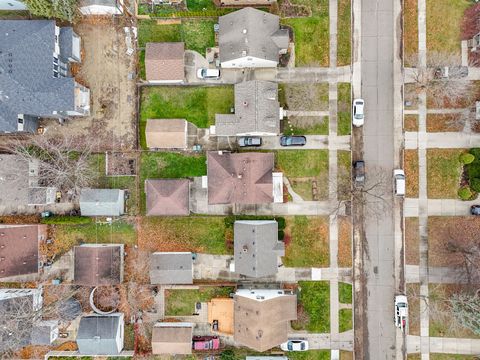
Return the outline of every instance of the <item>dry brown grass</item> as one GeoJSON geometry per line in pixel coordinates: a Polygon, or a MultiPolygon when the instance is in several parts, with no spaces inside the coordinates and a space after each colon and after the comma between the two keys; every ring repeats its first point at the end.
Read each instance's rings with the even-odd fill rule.
{"type": "Polygon", "coordinates": [[[340,360],[352,360],[354,359],[353,354],[353,352],[345,351],[341,350],[340,353],[340,360]]]}
{"type": "Polygon", "coordinates": [[[420,291],[420,284],[406,284],[407,295],[409,300],[409,305],[408,303],[409,309],[409,335],[415,335],[420,336],[420,297],[419,299],[420,291]]]}
{"type": "Polygon", "coordinates": [[[404,165],[406,180],[406,196],[410,198],[417,198],[419,193],[419,169],[418,150],[404,150],[404,165]]]}
{"type": "Polygon", "coordinates": [[[405,252],[406,264],[411,265],[419,265],[419,242],[420,238],[419,233],[419,222],[418,218],[407,217],[405,220],[405,248],[406,246],[405,252]]]}
{"type": "Polygon", "coordinates": [[[338,220],[338,267],[352,267],[352,225],[349,217],[339,217],[338,220]]]}
{"type": "Polygon", "coordinates": [[[427,132],[459,132],[463,130],[465,122],[462,119],[461,114],[427,114],[426,124],[427,128],[427,132]]]}
{"type": "Polygon", "coordinates": [[[418,130],[418,115],[414,115],[410,114],[404,116],[404,130],[410,132],[417,132],[418,130]]]}
{"type": "MultiPolygon", "coordinates": [[[[404,0],[403,14],[404,18],[404,29],[403,33],[404,47],[404,59],[411,59],[414,55],[418,53],[418,7],[417,0],[404,0]]],[[[406,67],[410,67],[416,65],[416,64],[404,62],[406,67]]]]}
{"type": "Polygon", "coordinates": [[[409,83],[404,85],[404,98],[405,102],[409,102],[411,103],[410,107],[405,105],[405,109],[408,110],[414,110],[418,109],[418,101],[419,103],[418,95],[416,87],[416,84],[412,83],[409,83]]]}

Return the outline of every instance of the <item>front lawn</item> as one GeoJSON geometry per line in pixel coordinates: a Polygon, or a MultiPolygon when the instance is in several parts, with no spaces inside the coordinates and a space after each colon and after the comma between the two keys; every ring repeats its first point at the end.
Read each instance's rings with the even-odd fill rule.
{"type": "Polygon", "coordinates": [[[417,0],[404,0],[403,15],[404,24],[403,25],[404,56],[404,63],[406,67],[411,67],[416,65],[418,60],[414,57],[418,57],[418,5],[417,0]]]}
{"type": "Polygon", "coordinates": [[[279,84],[279,102],[283,108],[293,111],[328,111],[329,107],[329,84],[325,82],[321,83],[295,84],[279,84]]]}
{"type": "Polygon", "coordinates": [[[233,254],[233,249],[226,246],[226,229],[224,217],[216,216],[191,216],[187,217],[142,217],[139,224],[138,235],[138,244],[140,249],[152,252],[158,251],[169,252],[175,252],[182,251],[212,254],[233,254]]]}
{"type": "Polygon", "coordinates": [[[419,336],[420,334],[420,284],[416,283],[407,283],[406,286],[408,301],[408,305],[409,309],[408,313],[409,319],[408,329],[410,335],[414,335],[419,336]]]}
{"type": "Polygon", "coordinates": [[[352,302],[353,296],[352,289],[352,285],[348,283],[339,282],[338,284],[339,290],[339,302],[343,304],[351,304],[352,302]]]}
{"type": "Polygon", "coordinates": [[[337,101],[337,135],[351,135],[351,121],[352,123],[351,114],[352,105],[351,94],[351,83],[338,83],[337,92],[338,90],[337,101]]]}
{"type": "Polygon", "coordinates": [[[404,168],[406,180],[406,196],[410,198],[418,198],[419,194],[419,167],[418,150],[408,149],[404,151],[404,168]]]}
{"type": "Polygon", "coordinates": [[[405,261],[407,265],[419,265],[419,243],[420,239],[419,230],[419,221],[417,217],[405,217],[405,261]]]}
{"type": "Polygon", "coordinates": [[[330,289],[329,282],[325,281],[301,281],[298,283],[299,289],[299,301],[298,299],[299,310],[298,319],[292,322],[292,327],[296,330],[305,330],[316,333],[330,333],[330,289]]]}
{"type": "Polygon", "coordinates": [[[282,121],[284,126],[282,131],[284,135],[328,135],[329,131],[329,120],[328,116],[321,116],[317,117],[307,116],[290,116],[282,121]]]}
{"type": "Polygon", "coordinates": [[[457,198],[457,193],[460,181],[461,167],[459,160],[459,155],[466,151],[463,149],[427,149],[427,188],[428,198],[439,199],[437,198],[453,199],[457,198]]]}
{"type": "Polygon", "coordinates": [[[351,0],[339,0],[338,3],[337,36],[337,66],[342,66],[347,65],[351,63],[351,0]]]}
{"type": "Polygon", "coordinates": [[[299,352],[289,352],[288,355],[288,359],[293,360],[330,360],[330,350],[307,350],[309,351],[299,352]]]}
{"type": "Polygon", "coordinates": [[[338,228],[339,226],[338,235],[338,267],[352,267],[352,225],[349,217],[343,216],[338,217],[338,228]]]}
{"type": "Polygon", "coordinates": [[[165,316],[187,316],[192,315],[195,311],[195,304],[198,302],[207,302],[214,298],[222,297],[223,298],[229,297],[229,294],[236,290],[232,287],[201,287],[198,289],[169,289],[165,290],[165,316]]]}
{"type": "Polygon", "coordinates": [[[345,201],[350,200],[351,196],[351,179],[352,181],[351,172],[352,163],[351,158],[351,152],[346,150],[337,150],[337,166],[338,170],[337,191],[337,196],[339,200],[345,201]]]}
{"type": "Polygon", "coordinates": [[[352,309],[340,309],[339,312],[339,332],[342,332],[350,330],[353,328],[353,316],[352,309]]]}
{"type": "Polygon", "coordinates": [[[327,217],[318,217],[296,216],[292,218],[288,218],[287,227],[285,230],[285,255],[283,258],[284,265],[288,267],[329,267],[329,223],[327,217]]]}

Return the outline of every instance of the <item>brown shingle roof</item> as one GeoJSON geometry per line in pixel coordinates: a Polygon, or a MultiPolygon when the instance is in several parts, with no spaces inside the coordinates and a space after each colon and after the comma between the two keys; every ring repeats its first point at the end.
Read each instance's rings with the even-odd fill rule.
{"type": "Polygon", "coordinates": [[[185,149],[187,146],[187,122],[183,119],[148,119],[145,132],[146,132],[146,142],[148,148],[159,148],[166,149],[164,148],[172,149],[170,148],[185,149]]]}
{"type": "Polygon", "coordinates": [[[122,281],[121,277],[122,273],[123,259],[123,250],[121,245],[84,245],[82,246],[75,246],[74,251],[74,283],[78,285],[90,286],[107,285],[113,285],[118,284],[122,281]]]}
{"type": "Polygon", "coordinates": [[[273,202],[273,186],[272,173],[274,165],[274,157],[273,153],[237,153],[233,154],[226,152],[208,152],[207,168],[208,180],[208,204],[231,204],[235,203],[244,204],[250,204],[269,203],[273,202]]]}
{"type": "Polygon", "coordinates": [[[154,326],[152,333],[152,354],[192,354],[192,338],[193,328],[191,324],[183,323],[161,323],[154,326]]]}
{"type": "Polygon", "coordinates": [[[39,236],[46,236],[46,226],[42,225],[2,225],[0,228],[0,278],[38,273],[38,260],[39,236]]]}
{"type": "Polygon", "coordinates": [[[147,43],[146,46],[145,62],[146,74],[146,80],[151,81],[179,81],[184,79],[184,42],[177,42],[175,43],[147,43]]]}
{"type": "Polygon", "coordinates": [[[189,179],[171,179],[149,180],[151,179],[145,181],[146,205],[146,216],[158,216],[175,215],[179,216],[184,215],[189,215],[189,179]]]}

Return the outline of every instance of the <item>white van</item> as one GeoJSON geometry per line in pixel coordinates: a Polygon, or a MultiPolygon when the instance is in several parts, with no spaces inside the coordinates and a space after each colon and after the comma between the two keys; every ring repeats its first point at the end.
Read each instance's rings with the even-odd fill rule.
{"type": "Polygon", "coordinates": [[[201,68],[197,70],[197,77],[200,79],[212,79],[216,80],[220,78],[220,71],[219,69],[201,68]]]}
{"type": "Polygon", "coordinates": [[[401,169],[394,169],[393,173],[395,182],[394,187],[395,195],[398,196],[405,196],[405,174],[403,170],[401,169]]]}

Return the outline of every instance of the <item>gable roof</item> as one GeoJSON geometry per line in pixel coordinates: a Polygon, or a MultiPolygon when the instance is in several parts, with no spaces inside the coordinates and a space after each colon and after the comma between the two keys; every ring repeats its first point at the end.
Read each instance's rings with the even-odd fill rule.
{"type": "Polygon", "coordinates": [[[279,134],[280,130],[280,107],[278,99],[278,84],[272,82],[255,80],[240,83],[235,85],[235,114],[215,114],[215,131],[217,135],[226,136],[232,136],[248,134],[279,134]]]}
{"type": "Polygon", "coordinates": [[[234,247],[235,269],[236,273],[252,277],[262,277],[276,274],[278,270],[278,256],[284,256],[284,246],[283,242],[278,241],[278,223],[275,221],[235,221],[234,226],[234,247]]]}
{"type": "MultiPolygon", "coordinates": [[[[234,340],[240,344],[247,346],[257,351],[262,352],[279,345],[288,340],[288,331],[290,327],[290,321],[297,319],[297,307],[295,295],[284,295],[268,296],[264,299],[258,300],[253,296],[243,296],[241,291],[238,291],[234,297],[235,304],[234,317],[234,340]]],[[[259,294],[263,293],[276,292],[276,290],[254,290],[259,294]]],[[[247,288],[245,291],[250,292],[247,288]]]]}
{"type": "MultiPolygon", "coordinates": [[[[63,112],[75,109],[74,98],[75,79],[69,77],[53,78],[53,55],[55,48],[55,22],[51,20],[0,20],[0,131],[17,132],[17,114],[24,114],[38,116],[52,116],[53,111],[63,112]]],[[[64,44],[60,42],[60,50],[64,44]]],[[[69,35],[67,30],[63,35],[69,35]]],[[[63,62],[69,62],[66,58],[63,62]]]]}
{"type": "Polygon", "coordinates": [[[148,81],[183,81],[185,76],[184,69],[185,66],[184,61],[184,42],[165,42],[163,43],[146,43],[145,57],[146,79],[148,81]]]}
{"type": "Polygon", "coordinates": [[[123,314],[119,313],[113,313],[115,314],[103,315],[93,315],[83,316],[80,321],[76,339],[80,354],[91,355],[112,355],[117,354],[123,349],[123,344],[122,342],[120,350],[115,342],[118,335],[123,339],[123,326],[119,326],[124,322],[123,314]]]}
{"type": "Polygon", "coordinates": [[[158,323],[153,327],[152,336],[152,354],[192,354],[192,346],[193,324],[189,323],[176,323],[172,322],[170,323],[158,323]]]}
{"type": "Polygon", "coordinates": [[[46,225],[0,225],[0,278],[20,275],[33,274],[38,273],[39,255],[39,232],[43,233],[46,237],[46,225]]]}
{"type": "Polygon", "coordinates": [[[187,127],[188,125],[185,119],[148,119],[145,130],[147,147],[149,148],[172,149],[185,149],[187,146],[187,127]]]}
{"type": "Polygon", "coordinates": [[[192,253],[188,252],[157,252],[150,255],[150,280],[151,284],[193,284],[193,266],[192,253]]]}
{"type": "Polygon", "coordinates": [[[119,216],[124,214],[124,205],[125,199],[124,190],[114,189],[82,189],[80,196],[80,208],[82,216],[119,216]]]}
{"type": "Polygon", "coordinates": [[[159,179],[155,180],[151,179],[147,179],[145,182],[146,204],[146,216],[164,216],[168,215],[173,216],[189,215],[190,211],[189,200],[189,185],[190,183],[188,179],[159,179]]]}
{"type": "Polygon", "coordinates": [[[242,9],[220,17],[219,20],[219,43],[220,61],[225,62],[248,56],[278,62],[279,58],[279,50],[288,48],[288,31],[280,29],[278,16],[249,7],[242,9]]]}
{"type": "Polygon", "coordinates": [[[105,285],[113,285],[118,284],[122,281],[123,267],[123,245],[119,244],[115,245],[102,245],[87,244],[74,247],[74,283],[78,285],[92,286],[105,285]]]}
{"type": "Polygon", "coordinates": [[[218,152],[210,151],[207,155],[208,199],[208,204],[250,204],[269,203],[273,202],[273,186],[272,173],[274,165],[274,157],[273,153],[240,153],[218,152]]]}

